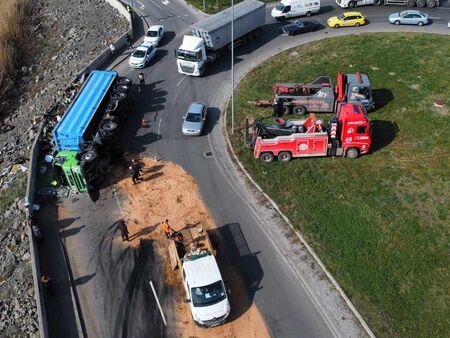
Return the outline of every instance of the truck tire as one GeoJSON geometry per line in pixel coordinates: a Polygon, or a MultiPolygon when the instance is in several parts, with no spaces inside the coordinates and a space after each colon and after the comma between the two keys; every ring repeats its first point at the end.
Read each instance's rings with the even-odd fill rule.
{"type": "Polygon", "coordinates": [[[81,159],[84,162],[89,163],[94,162],[97,158],[97,153],[93,150],[88,150],[82,154],[81,159]]]}
{"type": "Polygon", "coordinates": [[[290,152],[288,151],[283,151],[278,154],[278,159],[279,161],[287,163],[288,162],[292,159],[292,156],[290,152]]]}
{"type": "Polygon", "coordinates": [[[375,5],[376,5],[378,6],[383,5],[384,1],[382,0],[375,0],[375,5]]]}
{"type": "Polygon", "coordinates": [[[118,124],[114,121],[110,120],[102,124],[100,128],[102,131],[108,134],[114,133],[117,129],[118,128],[118,124]]]}
{"type": "Polygon", "coordinates": [[[265,163],[266,164],[273,162],[274,158],[274,157],[273,153],[269,152],[264,152],[262,153],[261,153],[259,158],[261,162],[265,163]]]}
{"type": "Polygon", "coordinates": [[[426,1],[427,7],[432,8],[436,7],[436,0],[428,0],[426,1]]]}
{"type": "Polygon", "coordinates": [[[118,92],[127,93],[129,91],[130,87],[122,84],[119,84],[114,87],[114,92],[118,92]]]}
{"type": "Polygon", "coordinates": [[[303,106],[295,106],[293,110],[294,112],[294,114],[299,115],[305,115],[306,113],[306,108],[303,106]]]}
{"type": "Polygon", "coordinates": [[[422,8],[426,6],[426,1],[424,0],[418,0],[416,4],[417,4],[417,7],[422,8]]]}
{"type": "Polygon", "coordinates": [[[126,77],[120,77],[117,82],[117,84],[122,85],[131,86],[132,84],[132,80],[126,77]]]}
{"type": "Polygon", "coordinates": [[[348,150],[347,148],[346,157],[348,158],[355,159],[359,157],[359,150],[356,148],[349,148],[348,150]]]}
{"type": "Polygon", "coordinates": [[[308,17],[309,17],[313,14],[309,11],[307,12],[306,12],[305,16],[308,17]]]}
{"type": "Polygon", "coordinates": [[[287,106],[283,106],[283,115],[292,114],[292,106],[286,105],[287,106]]]}
{"type": "Polygon", "coordinates": [[[356,1],[353,1],[349,2],[349,3],[348,7],[351,8],[356,8],[357,4],[356,5],[356,1]]]}
{"type": "Polygon", "coordinates": [[[113,100],[119,100],[117,101],[125,99],[127,96],[127,94],[126,93],[118,92],[114,92],[112,93],[110,98],[113,100]]]}
{"type": "Polygon", "coordinates": [[[416,1],[414,0],[407,0],[406,2],[406,6],[409,7],[414,7],[416,3],[416,1]]]}

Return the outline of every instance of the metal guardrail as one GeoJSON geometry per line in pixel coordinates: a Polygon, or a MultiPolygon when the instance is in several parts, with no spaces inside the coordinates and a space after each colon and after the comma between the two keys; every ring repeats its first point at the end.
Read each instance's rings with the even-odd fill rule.
{"type": "MultiPolygon", "coordinates": [[[[29,227],[28,231],[34,286],[40,334],[41,338],[49,338],[47,315],[44,300],[43,288],[40,282],[41,271],[40,266],[37,241],[29,227]]],[[[36,185],[36,170],[40,149],[39,140],[42,135],[44,128],[47,124],[47,119],[41,122],[30,152],[30,158],[28,171],[27,186],[25,198],[25,207],[26,216],[32,215],[36,185]]],[[[109,4],[115,8],[126,18],[130,25],[130,29],[113,43],[116,50],[122,49],[127,43],[126,38],[127,34],[133,39],[133,19],[131,15],[120,1],[116,0],[106,0],[109,4]]],[[[71,84],[75,81],[78,76],[82,74],[87,73],[104,65],[114,55],[108,47],[84,68],[79,73],[71,82],[71,84]]],[[[80,313],[80,309],[75,309],[76,313],[80,313]]]]}

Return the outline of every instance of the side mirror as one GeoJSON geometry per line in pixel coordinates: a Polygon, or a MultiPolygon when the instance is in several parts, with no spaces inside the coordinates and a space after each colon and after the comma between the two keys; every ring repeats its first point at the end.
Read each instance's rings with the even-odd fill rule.
{"type": "Polygon", "coordinates": [[[183,121],[185,118],[185,116],[182,116],[183,121]]]}
{"type": "Polygon", "coordinates": [[[189,303],[192,301],[190,299],[186,298],[184,298],[184,303],[189,303]]]}

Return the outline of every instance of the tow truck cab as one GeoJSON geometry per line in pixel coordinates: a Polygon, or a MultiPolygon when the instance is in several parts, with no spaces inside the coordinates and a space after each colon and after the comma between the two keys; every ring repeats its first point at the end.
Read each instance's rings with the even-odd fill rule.
{"type": "Polygon", "coordinates": [[[198,255],[192,256],[188,259],[183,260],[182,274],[184,287],[186,294],[186,300],[190,305],[192,316],[194,320],[199,326],[208,327],[212,327],[220,325],[226,320],[230,313],[230,306],[225,287],[215,257],[209,252],[198,255]]]}
{"type": "MultiPolygon", "coordinates": [[[[352,157],[351,155],[347,154],[348,150],[353,148],[358,152],[358,156],[369,152],[371,143],[371,125],[366,113],[359,104],[343,104],[340,108],[338,112],[337,118],[339,122],[337,126],[337,135],[340,139],[341,146],[344,156],[352,157]]],[[[332,132],[333,124],[333,118],[330,122],[329,131],[331,140],[335,139],[332,132]]]]}
{"type": "Polygon", "coordinates": [[[374,103],[371,90],[371,85],[369,77],[367,74],[356,72],[356,74],[344,74],[340,72],[338,74],[338,86],[336,91],[338,96],[337,101],[340,102],[355,103],[360,105],[367,111],[368,111],[374,108],[374,103]]]}

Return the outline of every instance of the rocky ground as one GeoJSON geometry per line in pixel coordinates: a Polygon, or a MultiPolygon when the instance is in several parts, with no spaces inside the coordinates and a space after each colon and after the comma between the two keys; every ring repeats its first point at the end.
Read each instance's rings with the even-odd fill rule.
{"type": "MultiPolygon", "coordinates": [[[[23,185],[23,179],[18,183],[19,178],[28,167],[29,153],[40,122],[46,112],[57,104],[62,104],[64,90],[74,76],[92,60],[128,29],[128,22],[113,8],[103,0],[36,0],[34,10],[35,14],[30,40],[29,64],[18,70],[20,81],[16,87],[11,100],[0,103],[0,110],[5,117],[0,123],[0,197],[4,198],[14,186],[23,185]]],[[[10,203],[1,203],[0,218],[0,336],[29,336],[38,333],[38,328],[28,241],[26,233],[23,196],[19,196],[10,203]]]]}

